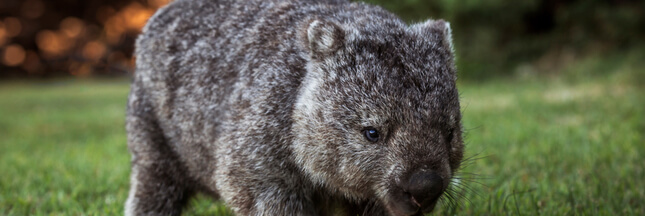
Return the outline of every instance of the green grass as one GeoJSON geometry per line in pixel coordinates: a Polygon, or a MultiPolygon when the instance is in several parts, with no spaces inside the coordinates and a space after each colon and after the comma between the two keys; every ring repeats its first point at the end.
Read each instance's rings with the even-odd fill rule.
{"type": "Polygon", "coordinates": [[[466,201],[459,214],[517,215],[521,214],[538,215],[645,215],[645,143],[643,137],[645,130],[645,89],[630,84],[631,80],[622,73],[608,78],[575,82],[558,80],[489,82],[479,85],[462,85],[461,93],[468,152],[472,155],[478,153],[481,158],[465,168],[464,172],[481,175],[465,175],[466,178],[473,178],[486,186],[472,185],[477,193],[466,196],[471,202],[466,201]]]}
{"type": "MultiPolygon", "coordinates": [[[[463,183],[475,191],[460,199],[463,204],[458,208],[439,207],[437,214],[482,215],[645,215],[645,145],[643,137],[645,132],[645,89],[641,82],[643,67],[628,66],[620,67],[610,75],[517,79],[493,80],[482,83],[460,82],[468,155],[477,155],[482,158],[474,161],[462,171],[478,175],[465,174],[463,183]]],[[[121,215],[128,190],[129,161],[124,128],[124,112],[129,83],[124,80],[95,81],[89,80],[61,80],[41,82],[0,82],[0,215],[121,215]]],[[[192,201],[187,215],[226,214],[226,208],[203,197],[192,201]]],[[[570,69],[575,75],[584,65],[570,69]]]]}

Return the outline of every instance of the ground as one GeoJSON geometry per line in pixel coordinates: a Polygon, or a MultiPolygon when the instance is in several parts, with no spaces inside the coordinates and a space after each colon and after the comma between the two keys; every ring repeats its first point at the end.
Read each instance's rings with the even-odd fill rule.
{"type": "MultiPolygon", "coordinates": [[[[451,207],[445,203],[437,208],[439,215],[645,215],[645,189],[645,92],[643,68],[630,65],[616,67],[605,74],[587,76],[585,67],[594,67],[582,65],[568,70],[568,76],[520,76],[479,81],[459,81],[468,155],[478,159],[467,161],[460,185],[470,190],[459,199],[460,207],[451,207]]],[[[127,196],[129,176],[129,158],[124,127],[124,110],[130,81],[121,80],[65,80],[0,82],[0,206],[0,215],[118,215],[123,213],[123,204],[127,196]]],[[[227,215],[227,209],[203,196],[192,201],[186,215],[227,215]]]]}

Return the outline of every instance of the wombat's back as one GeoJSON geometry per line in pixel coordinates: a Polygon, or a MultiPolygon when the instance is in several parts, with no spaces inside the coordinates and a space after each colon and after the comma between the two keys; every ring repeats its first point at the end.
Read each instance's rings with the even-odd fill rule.
{"type": "MultiPolygon", "coordinates": [[[[297,44],[298,32],[297,23],[301,23],[303,18],[321,11],[319,4],[334,4],[348,1],[342,0],[315,1],[311,0],[294,1],[288,0],[255,0],[245,1],[223,0],[177,0],[157,12],[150,20],[137,40],[135,53],[137,62],[135,84],[148,89],[161,117],[168,117],[172,115],[171,110],[179,108],[194,111],[199,107],[175,107],[181,104],[196,105],[221,112],[227,109],[229,98],[239,90],[244,90],[251,86],[258,85],[258,80],[252,79],[281,76],[260,68],[268,64],[273,68],[287,67],[297,76],[302,76],[305,54],[297,44]]],[[[297,80],[282,80],[293,82],[297,80]]]]}
{"type": "MultiPolygon", "coordinates": [[[[240,79],[239,75],[240,68],[244,62],[244,54],[245,50],[241,49],[241,39],[248,37],[244,29],[248,29],[253,22],[240,22],[240,17],[247,17],[249,13],[253,13],[261,9],[258,5],[246,7],[247,12],[234,7],[232,1],[178,0],[159,10],[150,20],[137,40],[136,47],[136,55],[137,65],[135,79],[135,83],[148,90],[155,104],[159,106],[160,117],[171,117],[171,110],[179,108],[175,106],[208,104],[209,109],[220,110],[230,95],[234,85],[240,79]]],[[[196,111],[200,107],[183,107],[189,111],[196,111]]]]}

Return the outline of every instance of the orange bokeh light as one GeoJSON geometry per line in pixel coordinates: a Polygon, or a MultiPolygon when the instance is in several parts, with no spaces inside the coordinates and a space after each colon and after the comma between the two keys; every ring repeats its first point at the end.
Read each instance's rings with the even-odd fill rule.
{"type": "Polygon", "coordinates": [[[144,26],[149,18],[155,11],[147,8],[136,2],[134,2],[125,8],[121,13],[121,15],[125,21],[126,26],[128,30],[136,31],[140,31],[144,26]]]}
{"type": "Polygon", "coordinates": [[[6,43],[8,38],[6,30],[3,23],[0,20],[0,47],[1,47],[6,43]]]}
{"type": "Polygon", "coordinates": [[[72,44],[72,42],[66,35],[61,33],[48,30],[43,30],[37,34],[36,38],[36,42],[38,46],[44,53],[48,57],[52,57],[57,56],[62,54],[69,49],[72,44]]]}
{"type": "Polygon", "coordinates": [[[17,66],[21,64],[25,59],[26,53],[22,46],[21,46],[17,44],[11,44],[5,48],[2,59],[3,63],[8,66],[17,66]]]}
{"type": "Polygon", "coordinates": [[[60,27],[61,31],[67,36],[71,38],[75,38],[79,36],[83,31],[84,29],[84,25],[83,21],[77,18],[73,17],[69,17],[60,22],[60,27]]]}
{"type": "Polygon", "coordinates": [[[107,49],[105,45],[103,43],[96,41],[91,41],[86,44],[83,49],[82,53],[84,58],[95,61],[101,59],[104,55],[107,49]]]}

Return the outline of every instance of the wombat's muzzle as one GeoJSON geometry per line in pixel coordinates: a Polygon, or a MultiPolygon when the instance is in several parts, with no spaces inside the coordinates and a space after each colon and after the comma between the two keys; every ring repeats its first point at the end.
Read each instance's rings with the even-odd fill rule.
{"type": "Polygon", "coordinates": [[[443,192],[444,190],[444,182],[443,178],[433,171],[423,170],[417,170],[410,175],[407,179],[401,179],[403,180],[396,185],[400,188],[393,193],[391,199],[391,209],[395,215],[421,215],[422,212],[425,213],[432,211],[437,201],[443,192]]]}

